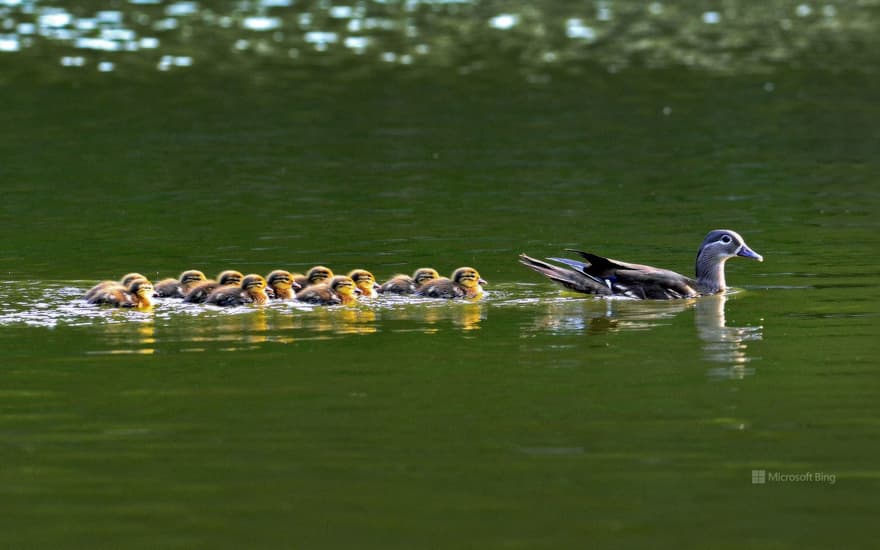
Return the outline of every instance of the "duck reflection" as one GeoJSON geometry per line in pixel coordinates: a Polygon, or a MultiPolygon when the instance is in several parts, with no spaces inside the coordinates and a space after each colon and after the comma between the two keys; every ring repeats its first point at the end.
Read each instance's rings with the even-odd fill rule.
{"type": "Polygon", "coordinates": [[[151,318],[141,322],[131,323],[129,319],[124,319],[120,322],[111,322],[103,325],[106,336],[105,341],[111,345],[111,349],[88,352],[92,354],[109,354],[113,355],[128,354],[152,354],[156,353],[155,321],[151,318]]]}
{"type": "Polygon", "coordinates": [[[761,340],[763,336],[763,326],[726,326],[725,305],[736,294],[720,294],[684,300],[647,302],[626,300],[561,299],[547,303],[543,314],[535,318],[527,330],[531,332],[547,331],[560,334],[582,333],[596,335],[625,331],[650,330],[668,323],[670,319],[693,307],[697,335],[702,342],[703,355],[706,360],[725,365],[710,370],[710,376],[729,378],[741,378],[755,372],[746,366],[754,358],[749,355],[749,342],[761,340]]]}
{"type": "Polygon", "coordinates": [[[695,323],[699,337],[703,342],[704,357],[709,361],[725,364],[709,371],[710,375],[723,378],[741,379],[748,375],[754,374],[754,369],[746,366],[752,359],[748,353],[748,342],[761,340],[763,336],[763,326],[726,326],[725,306],[730,296],[726,294],[701,297],[696,304],[695,315],[695,323]]]}
{"type": "Polygon", "coordinates": [[[435,304],[411,305],[407,307],[385,310],[383,318],[394,321],[406,321],[407,325],[416,328],[398,329],[399,330],[416,330],[427,334],[440,332],[443,328],[443,323],[450,322],[456,327],[465,331],[472,331],[481,329],[481,323],[486,317],[484,302],[474,301],[435,304]]]}

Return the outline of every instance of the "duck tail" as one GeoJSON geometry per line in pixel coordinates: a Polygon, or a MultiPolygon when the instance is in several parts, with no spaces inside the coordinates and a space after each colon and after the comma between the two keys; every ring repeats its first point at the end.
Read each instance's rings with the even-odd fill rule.
{"type": "Polygon", "coordinates": [[[599,281],[592,277],[582,273],[572,270],[555,266],[528,256],[522,253],[519,257],[520,263],[556,282],[567,288],[580,293],[607,295],[611,294],[611,290],[599,281]]]}

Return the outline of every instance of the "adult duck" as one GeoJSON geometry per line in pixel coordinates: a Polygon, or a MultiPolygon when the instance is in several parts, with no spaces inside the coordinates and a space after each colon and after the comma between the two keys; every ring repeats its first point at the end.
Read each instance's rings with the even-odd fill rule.
{"type": "Polygon", "coordinates": [[[720,229],[709,232],[698,249],[696,260],[695,279],[669,270],[643,265],[623,262],[581,251],[568,249],[584,258],[587,262],[561,258],[548,258],[575,269],[558,267],[522,254],[519,258],[521,263],[567,288],[580,293],[609,296],[622,296],[637,299],[669,299],[688,298],[721,293],[727,289],[724,267],[727,260],[734,257],[742,257],[763,262],[763,257],[751,249],[740,235],[733,230],[720,229]]]}

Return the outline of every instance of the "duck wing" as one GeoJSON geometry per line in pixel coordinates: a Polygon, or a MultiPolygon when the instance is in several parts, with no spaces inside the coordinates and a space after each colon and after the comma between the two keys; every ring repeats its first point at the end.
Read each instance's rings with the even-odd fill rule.
{"type": "Polygon", "coordinates": [[[522,253],[519,257],[520,263],[573,291],[587,294],[606,295],[613,295],[612,288],[601,279],[587,272],[588,265],[573,260],[559,261],[575,268],[575,270],[558,267],[530,257],[522,253]]]}
{"type": "Polygon", "coordinates": [[[641,299],[673,299],[697,296],[696,281],[677,272],[645,265],[624,262],[578,250],[568,249],[589,261],[589,265],[568,259],[568,265],[578,264],[578,268],[584,274],[603,281],[616,294],[641,299]]]}

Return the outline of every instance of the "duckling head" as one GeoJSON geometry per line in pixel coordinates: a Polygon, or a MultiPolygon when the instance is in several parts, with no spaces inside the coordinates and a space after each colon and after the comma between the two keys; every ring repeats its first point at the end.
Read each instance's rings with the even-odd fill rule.
{"type": "Polygon", "coordinates": [[[275,291],[277,297],[281,297],[281,295],[290,295],[292,289],[293,291],[301,289],[300,285],[294,281],[294,277],[290,272],[283,270],[273,270],[266,278],[266,284],[275,291]]]}
{"type": "Polygon", "coordinates": [[[128,287],[129,291],[137,296],[140,306],[145,307],[149,307],[152,303],[151,298],[154,292],[154,288],[151,282],[143,277],[139,279],[134,279],[128,287]]]}
{"type": "Polygon", "coordinates": [[[350,277],[344,276],[335,276],[331,281],[330,286],[333,291],[339,296],[343,304],[351,303],[357,300],[357,297],[361,291],[357,287],[354,281],[350,277]]]}
{"type": "Polygon", "coordinates": [[[414,273],[412,278],[417,288],[422,286],[429,281],[434,280],[440,278],[439,273],[435,269],[431,268],[418,268],[414,273]]]}
{"type": "Polygon", "coordinates": [[[372,297],[377,297],[377,292],[380,287],[377,283],[372,273],[363,269],[355,269],[348,274],[348,277],[353,280],[357,289],[360,290],[361,296],[372,297]]]}
{"type": "Polygon", "coordinates": [[[332,270],[324,266],[319,265],[311,268],[307,273],[308,284],[311,285],[328,281],[334,278],[332,270]]]}
{"type": "Polygon", "coordinates": [[[199,283],[207,279],[204,273],[198,270],[187,270],[180,274],[179,280],[184,289],[184,293],[199,283]]]}
{"type": "Polygon", "coordinates": [[[252,297],[254,302],[260,304],[264,303],[269,299],[265,291],[266,287],[266,282],[265,278],[258,274],[249,274],[243,278],[240,287],[252,297]]]}
{"type": "Polygon", "coordinates": [[[225,270],[218,275],[217,280],[221,285],[240,285],[244,277],[244,276],[241,272],[233,270],[225,270]]]}
{"type": "Polygon", "coordinates": [[[136,279],[146,279],[145,275],[135,272],[131,272],[133,273],[129,273],[122,277],[121,281],[120,281],[123,286],[127,287],[136,279]]]}
{"type": "Polygon", "coordinates": [[[476,269],[469,267],[462,267],[457,269],[456,269],[452,276],[452,280],[467,291],[469,295],[479,293],[482,289],[482,285],[488,284],[485,280],[481,278],[479,273],[476,269]]]}

